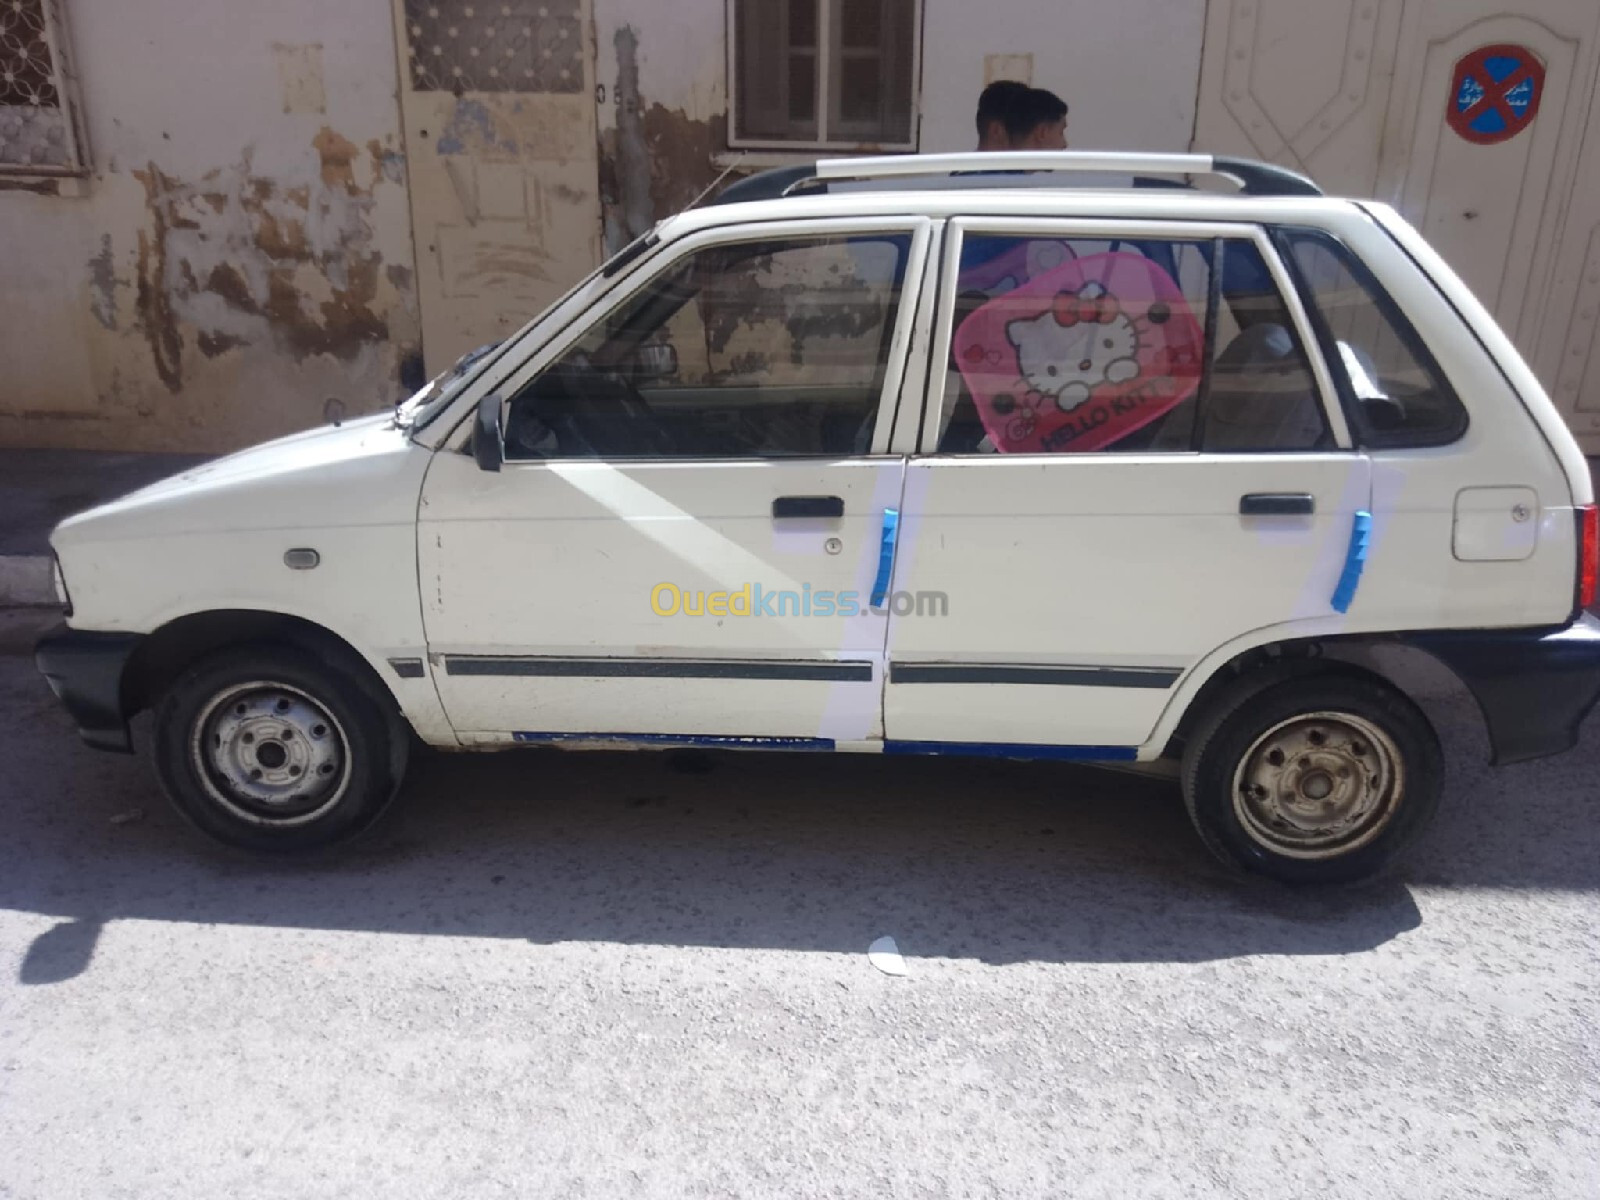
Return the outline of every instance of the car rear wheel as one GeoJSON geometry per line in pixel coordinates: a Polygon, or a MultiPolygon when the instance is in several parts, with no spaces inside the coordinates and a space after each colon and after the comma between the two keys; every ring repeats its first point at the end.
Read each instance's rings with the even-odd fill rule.
{"type": "Polygon", "coordinates": [[[1437,810],[1442,783],[1442,755],[1435,730],[1413,702],[1381,681],[1363,676],[1332,674],[1286,679],[1219,705],[1194,733],[1184,757],[1183,790],[1190,817],[1205,844],[1228,865],[1292,883],[1354,881],[1380,875],[1416,840],[1437,810]]]}
{"type": "Polygon", "coordinates": [[[222,842],[248,850],[270,852],[302,850],[338,843],[368,828],[393,798],[403,775],[407,742],[400,726],[352,676],[293,647],[257,646],[222,652],[202,660],[186,672],[165,695],[156,710],[156,764],[163,786],[179,811],[201,831],[222,842]]]}

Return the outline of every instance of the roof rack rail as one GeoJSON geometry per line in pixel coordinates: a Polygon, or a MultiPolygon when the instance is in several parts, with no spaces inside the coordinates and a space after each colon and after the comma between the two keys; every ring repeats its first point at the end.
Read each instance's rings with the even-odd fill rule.
{"type": "MultiPolygon", "coordinates": [[[[1010,175],[1025,172],[1083,172],[1151,175],[1214,176],[1236,183],[1244,194],[1254,196],[1322,196],[1322,191],[1309,177],[1275,165],[1247,159],[1196,154],[1161,154],[1061,151],[1006,151],[829,159],[765,171],[734,183],[711,203],[726,204],[778,198],[804,191],[826,191],[828,181],[860,181],[946,174],[969,176],[1010,175]]],[[[992,186],[1005,187],[1004,179],[996,179],[992,186]]]]}

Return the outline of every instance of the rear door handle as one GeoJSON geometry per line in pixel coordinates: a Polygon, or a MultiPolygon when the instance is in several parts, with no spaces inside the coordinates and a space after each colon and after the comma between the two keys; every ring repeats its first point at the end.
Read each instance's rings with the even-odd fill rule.
{"type": "Polygon", "coordinates": [[[781,496],[774,499],[772,506],[772,519],[838,518],[844,516],[844,502],[839,496],[781,496]]]}
{"type": "Polygon", "coordinates": [[[1254,493],[1241,496],[1239,507],[1239,514],[1253,516],[1310,515],[1315,511],[1315,499],[1310,493],[1254,493]]]}

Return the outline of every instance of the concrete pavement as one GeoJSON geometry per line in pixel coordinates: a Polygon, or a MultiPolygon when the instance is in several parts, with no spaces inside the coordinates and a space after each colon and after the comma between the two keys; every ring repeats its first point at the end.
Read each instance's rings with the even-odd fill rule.
{"type": "Polygon", "coordinates": [[[345,859],[269,867],[208,850],[169,814],[144,761],[83,750],[25,658],[0,659],[0,718],[7,732],[0,807],[0,1197],[820,1196],[1588,1198],[1600,1177],[1600,823],[1595,808],[1600,721],[1573,756],[1490,773],[1464,697],[1433,704],[1450,748],[1453,793],[1429,841],[1399,880],[1363,891],[1296,893],[1226,877],[1198,847],[1170,785],[1063,766],[856,757],[726,756],[691,774],[659,755],[425,756],[394,823],[345,859]],[[869,966],[866,947],[882,934],[896,936],[910,974],[892,979],[869,966]]]}

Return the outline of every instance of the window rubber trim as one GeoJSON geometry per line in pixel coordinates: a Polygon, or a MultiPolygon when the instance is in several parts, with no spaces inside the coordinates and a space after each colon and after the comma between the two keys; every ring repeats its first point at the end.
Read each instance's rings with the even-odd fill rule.
{"type": "MultiPolygon", "coordinates": [[[[641,254],[601,294],[542,339],[511,368],[493,383],[498,390],[520,374],[530,361],[544,353],[550,346],[564,342],[568,350],[584,332],[572,333],[578,324],[606,319],[655,278],[671,270],[679,261],[700,250],[756,242],[783,236],[796,225],[823,227],[797,235],[802,239],[909,237],[911,254],[924,225],[933,225],[937,219],[914,214],[807,218],[777,217],[710,226],[666,241],[657,237],[648,254],[641,254]],[[664,255],[659,271],[649,272],[650,264],[664,255]],[[775,227],[776,233],[766,232],[767,226],[775,227]]],[[[467,453],[470,442],[462,430],[472,424],[477,401],[463,408],[461,414],[432,451],[467,453]]],[[[551,311],[572,299],[580,289],[604,276],[604,263],[533,321],[542,321],[551,311]]],[[[527,327],[506,340],[493,360],[497,363],[514,344],[522,345],[527,327]]],[[[839,455],[778,456],[783,461],[803,457],[837,460],[839,455]]],[[[541,459],[506,460],[524,465],[567,460],[541,459]]],[[[654,456],[638,456],[641,461],[700,461],[691,459],[660,459],[654,456]]],[[[569,461],[622,461],[622,457],[596,457],[569,461]]],[[[560,354],[552,356],[541,371],[554,364],[560,354]]],[[[725,462],[732,459],[718,458],[702,461],[725,462]]],[[[461,397],[445,410],[453,409],[461,397]]],[[[870,454],[856,457],[883,457],[870,454]]]]}
{"type": "Polygon", "coordinates": [[[1225,239],[1218,237],[1212,242],[1212,252],[1207,287],[1207,305],[1203,326],[1202,373],[1195,399],[1194,414],[1194,425],[1191,431],[1190,447],[1192,452],[1203,453],[1207,426],[1207,419],[1217,351],[1216,341],[1220,307],[1222,300],[1222,280],[1226,259],[1225,239]]]}

